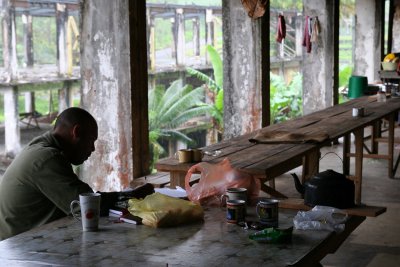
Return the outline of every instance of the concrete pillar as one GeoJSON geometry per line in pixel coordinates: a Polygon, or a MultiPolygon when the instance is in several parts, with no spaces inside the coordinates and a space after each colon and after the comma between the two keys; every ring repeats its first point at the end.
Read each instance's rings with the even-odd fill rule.
{"type": "Polygon", "coordinates": [[[69,81],[64,81],[63,84],[63,88],[59,89],[58,92],[58,113],[60,113],[64,110],[71,106],[72,100],[72,95],[71,97],[72,92],[71,87],[71,82],[69,81]]]}
{"type": "Polygon", "coordinates": [[[224,91],[224,139],[229,138],[250,132],[261,127],[261,23],[261,19],[252,20],[247,14],[240,1],[222,0],[222,20],[224,29],[223,44],[223,59],[224,79],[223,83],[224,91]]]}
{"type": "Polygon", "coordinates": [[[18,101],[18,89],[15,85],[11,87],[3,88],[4,96],[4,106],[5,128],[5,150],[6,156],[13,158],[19,153],[21,149],[20,142],[20,129],[19,124],[18,101]]]}
{"type": "Polygon", "coordinates": [[[149,28],[148,35],[149,33],[148,37],[149,41],[148,40],[149,46],[148,44],[149,54],[149,62],[150,70],[154,71],[155,69],[155,63],[156,59],[155,55],[155,32],[154,17],[152,16],[151,15],[148,19],[148,25],[147,27],[149,28]]]}
{"type": "Polygon", "coordinates": [[[296,56],[302,56],[303,52],[302,40],[304,27],[303,22],[302,16],[296,16],[294,17],[295,23],[295,46],[296,56]]]}
{"type": "Polygon", "coordinates": [[[18,67],[16,47],[16,32],[15,15],[15,11],[10,8],[10,4],[8,2],[7,4],[3,3],[3,7],[7,7],[5,11],[2,18],[3,36],[3,57],[4,65],[6,72],[7,78],[6,82],[12,81],[17,78],[18,74],[18,67]]]}
{"type": "Polygon", "coordinates": [[[88,110],[97,119],[99,130],[98,139],[95,144],[96,150],[86,162],[82,165],[80,174],[81,178],[87,182],[97,190],[106,191],[120,190],[128,186],[132,178],[132,151],[131,102],[129,31],[128,0],[111,1],[107,0],[88,0],[84,2],[82,11],[81,58],[82,98],[82,107],[88,110]]]}
{"type": "Polygon", "coordinates": [[[380,1],[372,0],[356,0],[355,5],[356,18],[355,25],[356,32],[355,35],[355,61],[354,75],[368,76],[368,82],[374,82],[375,80],[379,80],[379,76],[378,71],[380,70],[381,54],[381,18],[384,16],[380,1]]]}
{"type": "Polygon", "coordinates": [[[66,11],[66,5],[60,4],[56,4],[56,16],[57,38],[57,62],[59,74],[64,75],[67,73],[67,60],[66,39],[66,26],[68,15],[66,11]]]}
{"type": "Polygon", "coordinates": [[[24,48],[24,57],[26,66],[30,67],[33,66],[34,61],[33,52],[33,43],[32,39],[33,35],[32,20],[32,16],[28,14],[23,14],[22,17],[23,28],[24,48]]]}
{"type": "Polygon", "coordinates": [[[196,17],[192,19],[193,25],[193,41],[192,39],[193,45],[193,52],[194,56],[200,56],[200,30],[199,17],[196,17]]]}
{"type": "Polygon", "coordinates": [[[303,111],[305,115],[325,108],[333,105],[334,92],[333,85],[334,39],[333,29],[334,27],[334,1],[304,0],[303,2],[304,16],[309,16],[313,18],[318,17],[320,23],[321,31],[317,43],[312,43],[312,49],[310,53],[307,53],[306,48],[303,46],[303,63],[302,67],[303,77],[303,111]]]}
{"type": "Polygon", "coordinates": [[[35,96],[34,98],[35,93],[33,92],[26,92],[24,93],[25,111],[27,113],[34,112],[35,110],[35,96]]]}
{"type": "Polygon", "coordinates": [[[392,51],[389,52],[395,52],[400,51],[400,38],[395,38],[400,35],[400,0],[394,0],[393,6],[394,10],[393,22],[392,37],[393,35],[392,51]]]}
{"type": "Polygon", "coordinates": [[[176,27],[176,31],[175,33],[177,42],[176,43],[176,62],[177,66],[181,66],[185,65],[186,60],[185,55],[186,51],[185,42],[185,23],[184,18],[183,9],[176,9],[175,21],[176,27]]]}
{"type": "MultiPolygon", "coordinates": [[[[214,39],[214,26],[213,17],[213,13],[211,9],[206,9],[205,17],[206,27],[206,45],[214,45],[213,41],[214,39]]],[[[206,52],[206,64],[210,64],[210,60],[208,55],[206,52]]]]}

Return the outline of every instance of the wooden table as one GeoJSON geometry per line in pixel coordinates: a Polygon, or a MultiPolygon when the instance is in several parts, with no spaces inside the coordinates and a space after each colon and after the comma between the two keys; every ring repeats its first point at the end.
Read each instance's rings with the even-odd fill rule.
{"type": "MultiPolygon", "coordinates": [[[[343,173],[355,182],[356,192],[356,204],[361,204],[362,166],[364,157],[374,157],[388,160],[388,176],[393,178],[397,165],[393,168],[394,158],[394,129],[395,119],[400,108],[400,98],[390,98],[385,102],[377,102],[375,96],[367,97],[359,98],[292,120],[266,127],[249,134],[203,148],[206,152],[219,150],[223,153],[215,157],[207,156],[202,161],[216,163],[227,157],[234,167],[259,176],[263,183],[262,190],[276,197],[284,197],[284,195],[270,187],[266,186],[264,182],[272,179],[299,166],[303,165],[303,180],[318,172],[319,162],[319,151],[323,146],[328,145],[339,138],[344,137],[343,154],[343,173]],[[323,131],[329,136],[324,142],[309,144],[256,144],[249,142],[250,138],[262,132],[273,132],[276,131],[299,132],[311,135],[323,131]],[[364,154],[364,128],[373,126],[372,134],[372,149],[364,154]],[[387,138],[382,138],[380,134],[380,124],[383,119],[387,120],[389,124],[387,138]],[[352,117],[352,108],[364,107],[365,111],[365,117],[352,117]],[[388,142],[388,150],[386,154],[378,153],[378,142],[388,142]],[[355,157],[354,175],[350,175],[350,157],[355,157]],[[352,133],[355,137],[355,150],[352,154],[350,149],[352,133]]],[[[184,178],[187,171],[193,164],[180,164],[176,159],[171,158],[158,161],[155,165],[158,171],[171,172],[171,186],[184,186],[184,178]]]]}
{"type": "MultiPolygon", "coordinates": [[[[0,242],[0,266],[40,266],[44,265],[81,266],[272,266],[314,266],[329,253],[333,253],[347,237],[365,218],[361,216],[350,216],[345,229],[342,233],[324,231],[294,230],[291,243],[284,244],[271,244],[261,243],[249,239],[248,235],[256,230],[246,230],[239,226],[226,223],[225,212],[219,208],[212,208],[205,211],[205,222],[170,228],[161,228],[157,229],[142,225],[135,225],[123,223],[114,223],[108,218],[101,218],[100,231],[96,232],[82,232],[80,223],[69,217],[48,224],[18,235],[0,242]]],[[[293,217],[296,213],[292,211],[287,211],[280,209],[279,221],[280,227],[288,227],[293,225],[293,217]]],[[[248,207],[250,211],[255,208],[248,207]]]]}

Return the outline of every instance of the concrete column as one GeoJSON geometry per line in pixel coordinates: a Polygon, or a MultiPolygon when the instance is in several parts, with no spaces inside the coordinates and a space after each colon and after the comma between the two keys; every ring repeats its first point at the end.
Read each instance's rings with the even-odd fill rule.
{"type": "Polygon", "coordinates": [[[58,70],[61,75],[65,75],[67,72],[67,60],[66,37],[66,26],[68,15],[66,11],[66,5],[60,4],[56,4],[56,16],[57,38],[57,56],[58,70]]]}
{"type": "Polygon", "coordinates": [[[173,43],[171,45],[171,57],[176,60],[176,50],[177,42],[176,27],[176,22],[175,18],[170,18],[171,28],[172,35],[173,37],[172,39],[173,43]]]}
{"type": "Polygon", "coordinates": [[[4,104],[5,126],[5,150],[6,156],[13,158],[19,153],[21,149],[20,142],[20,129],[19,124],[18,101],[18,88],[14,86],[3,89],[4,95],[4,104]]]}
{"type": "Polygon", "coordinates": [[[83,3],[81,45],[82,107],[88,110],[97,119],[99,131],[98,138],[95,145],[97,149],[86,162],[82,165],[80,174],[81,178],[87,182],[97,190],[106,191],[120,190],[127,187],[132,179],[132,139],[131,116],[137,116],[131,113],[131,94],[129,32],[128,0],[111,1],[107,0],[88,0],[83,3]]]}
{"type": "Polygon", "coordinates": [[[193,52],[194,56],[200,56],[200,30],[199,17],[195,17],[197,18],[193,18],[192,23],[193,21],[193,41],[192,39],[193,45],[193,52]]]}
{"type": "Polygon", "coordinates": [[[303,4],[304,12],[304,17],[309,16],[313,18],[318,17],[321,27],[321,31],[317,43],[312,43],[312,49],[310,53],[307,53],[306,48],[303,46],[303,63],[302,67],[303,77],[303,110],[304,114],[308,114],[318,110],[320,110],[333,105],[333,98],[334,94],[333,83],[333,70],[334,54],[333,56],[334,46],[333,39],[334,13],[334,1],[304,0],[303,4]]]}
{"type": "Polygon", "coordinates": [[[18,74],[18,67],[16,47],[16,32],[15,15],[15,11],[10,8],[10,4],[7,4],[7,8],[3,14],[2,20],[3,34],[3,54],[4,66],[6,70],[7,82],[11,81],[17,78],[18,74]]]}
{"type": "Polygon", "coordinates": [[[222,0],[222,19],[224,30],[223,42],[224,78],[223,84],[224,90],[224,139],[229,138],[250,132],[261,127],[261,23],[261,19],[252,20],[247,14],[240,1],[222,0]]]}
{"type": "Polygon", "coordinates": [[[26,92],[24,93],[25,111],[27,113],[34,112],[35,110],[35,96],[34,98],[35,93],[33,92],[26,92]]]}
{"type": "Polygon", "coordinates": [[[355,33],[355,54],[354,63],[355,61],[354,75],[368,76],[368,82],[373,82],[379,79],[378,71],[380,70],[381,54],[381,19],[384,15],[381,6],[380,1],[370,0],[356,0],[355,5],[356,18],[355,25],[356,32],[355,33]]]}
{"type": "Polygon", "coordinates": [[[22,17],[23,28],[24,48],[24,54],[25,62],[26,66],[30,67],[33,66],[34,61],[33,52],[33,44],[32,39],[33,35],[32,20],[32,16],[28,14],[23,14],[22,17]]]}
{"type": "Polygon", "coordinates": [[[149,42],[148,49],[149,47],[149,62],[150,70],[154,71],[155,69],[155,63],[156,59],[155,54],[155,32],[154,17],[152,16],[151,15],[149,19],[148,17],[148,26],[149,30],[148,34],[149,42]]]}
{"type": "Polygon", "coordinates": [[[176,25],[176,33],[175,31],[177,43],[176,44],[176,62],[177,66],[181,66],[185,65],[186,60],[185,55],[186,51],[185,42],[185,30],[183,9],[176,9],[175,21],[176,25]]]}
{"type": "MultiPolygon", "coordinates": [[[[213,17],[213,13],[211,9],[206,9],[205,19],[206,25],[206,45],[214,45],[213,41],[214,39],[214,26],[213,17]]],[[[206,52],[206,64],[210,64],[210,60],[208,55],[206,52]]]]}
{"type": "Polygon", "coordinates": [[[72,98],[71,93],[72,93],[71,86],[71,82],[69,81],[64,81],[63,84],[63,89],[62,87],[59,91],[58,89],[58,112],[60,113],[64,110],[71,106],[72,101],[71,103],[72,98]]]}
{"type": "Polygon", "coordinates": [[[400,51],[400,38],[397,38],[395,37],[400,35],[400,0],[394,0],[393,6],[394,10],[393,23],[392,35],[394,38],[393,37],[392,49],[391,53],[392,52],[400,51]]]}
{"type": "Polygon", "coordinates": [[[294,17],[295,21],[295,44],[296,56],[302,56],[303,52],[302,40],[304,27],[303,22],[304,20],[302,16],[296,16],[294,17]]]}

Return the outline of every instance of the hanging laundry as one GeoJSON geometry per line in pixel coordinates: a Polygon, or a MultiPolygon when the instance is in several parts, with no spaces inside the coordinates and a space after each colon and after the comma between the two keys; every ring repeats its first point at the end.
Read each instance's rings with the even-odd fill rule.
{"type": "Polygon", "coordinates": [[[312,46],[311,43],[311,30],[312,32],[311,25],[311,18],[308,16],[306,16],[304,28],[303,39],[302,45],[307,48],[306,49],[307,53],[310,53],[311,51],[312,46]]]}
{"type": "Polygon", "coordinates": [[[319,17],[315,17],[313,21],[311,36],[310,41],[315,43],[316,42],[317,42],[319,34],[320,34],[320,24],[318,18],[319,17]]]}
{"type": "Polygon", "coordinates": [[[277,23],[277,30],[276,41],[280,43],[282,42],[282,41],[286,36],[286,28],[285,19],[283,15],[279,15],[277,23]]]}

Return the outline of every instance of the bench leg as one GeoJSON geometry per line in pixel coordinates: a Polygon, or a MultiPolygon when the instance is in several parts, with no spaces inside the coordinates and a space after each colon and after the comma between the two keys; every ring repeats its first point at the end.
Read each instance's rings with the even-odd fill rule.
{"type": "Polygon", "coordinates": [[[185,180],[186,172],[174,171],[176,172],[170,172],[170,188],[175,189],[177,185],[178,186],[182,188],[185,188],[185,180]]]}

